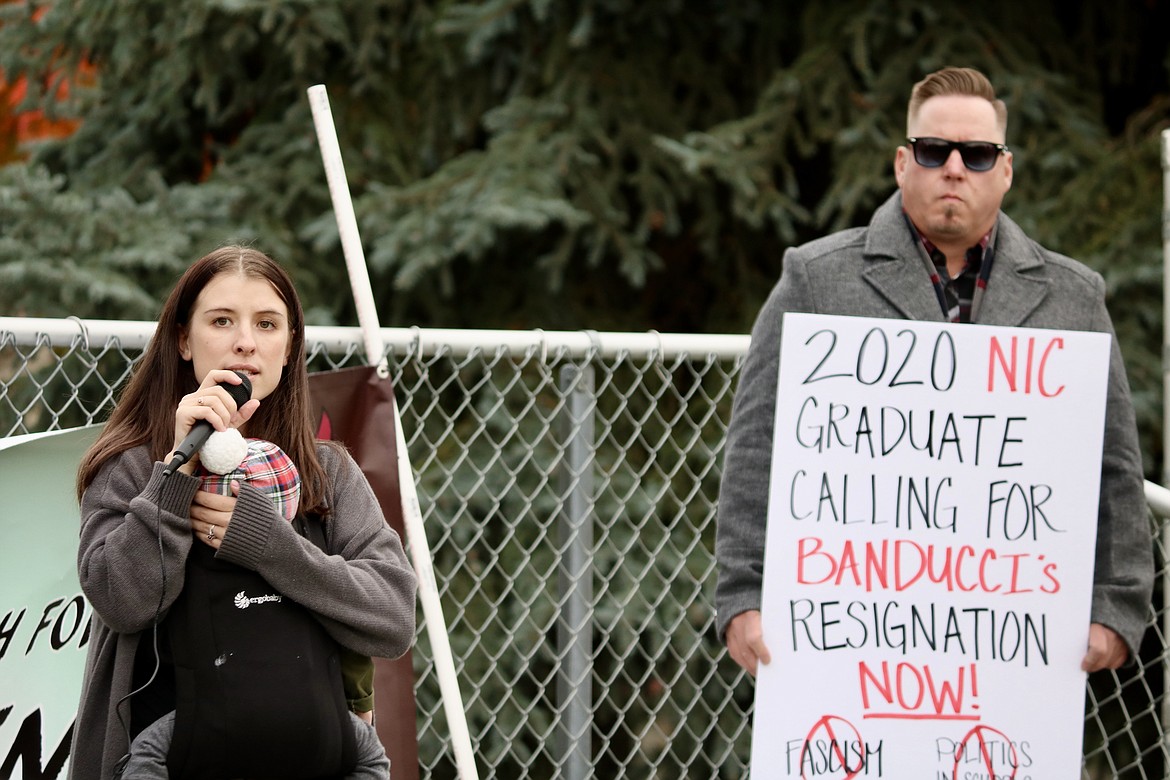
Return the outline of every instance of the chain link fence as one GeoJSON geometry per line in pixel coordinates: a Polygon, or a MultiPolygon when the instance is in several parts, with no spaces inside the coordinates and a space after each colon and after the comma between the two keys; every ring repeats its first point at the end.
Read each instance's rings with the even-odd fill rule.
{"type": "MultiPolygon", "coordinates": [[[[715,509],[722,452],[735,382],[748,337],[383,329],[481,779],[519,778],[745,778],[751,739],[752,686],[713,635],[715,509]]],[[[0,436],[66,428],[103,420],[154,324],[0,318],[0,436]]],[[[1161,579],[1165,578],[1165,546],[1158,541],[1159,586],[1140,660],[1119,673],[1093,675],[1086,694],[1084,778],[1166,778],[1164,667],[1167,660],[1161,579]]],[[[421,612],[415,662],[420,775],[429,779],[457,777],[421,612]]],[[[309,328],[310,370],[334,369],[363,362],[361,333],[352,328],[309,328]]]]}

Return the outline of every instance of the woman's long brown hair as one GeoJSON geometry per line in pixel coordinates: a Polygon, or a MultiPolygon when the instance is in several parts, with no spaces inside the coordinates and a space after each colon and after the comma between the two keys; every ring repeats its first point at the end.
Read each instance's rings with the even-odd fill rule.
{"type": "Polygon", "coordinates": [[[146,444],[154,460],[162,460],[171,450],[174,439],[174,413],[182,397],[196,390],[201,380],[194,375],[193,362],[181,359],[178,346],[181,330],[187,326],[197,297],[210,281],[221,274],[238,274],[268,282],[286,305],[289,314],[290,352],[282,380],[247,423],[248,436],[268,440],[282,448],[297,466],[302,480],[300,506],[307,512],[326,513],[327,476],[317,456],[316,421],[310,401],[305,354],[304,312],[292,281],[283,268],[261,251],[241,246],[226,246],[207,254],[187,269],[163,305],[156,331],[97,440],[84,455],[77,475],[78,500],[108,460],[131,448],[146,444]]]}

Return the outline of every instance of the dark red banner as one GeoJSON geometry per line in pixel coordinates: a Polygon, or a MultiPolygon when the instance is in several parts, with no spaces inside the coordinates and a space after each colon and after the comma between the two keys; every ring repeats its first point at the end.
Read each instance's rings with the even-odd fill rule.
{"type": "MultiPolygon", "coordinates": [[[[396,459],[396,440],[392,385],[389,379],[379,378],[374,367],[359,367],[311,374],[310,389],[320,411],[319,437],[344,443],[360,466],[378,499],[387,521],[406,543],[396,459]]],[[[377,731],[390,759],[394,780],[418,780],[418,758],[412,653],[395,660],[375,659],[375,707],[377,731]]]]}

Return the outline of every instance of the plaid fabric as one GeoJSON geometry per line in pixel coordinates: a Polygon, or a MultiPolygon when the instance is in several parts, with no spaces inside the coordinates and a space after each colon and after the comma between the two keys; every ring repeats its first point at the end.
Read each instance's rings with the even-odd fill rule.
{"type": "Polygon", "coordinates": [[[199,466],[198,473],[202,480],[201,490],[231,496],[230,484],[234,480],[247,484],[271,497],[280,513],[287,521],[296,516],[299,502],[300,486],[299,471],[282,449],[268,441],[248,438],[248,455],[243,462],[232,471],[222,475],[211,473],[199,466]]]}
{"type": "Polygon", "coordinates": [[[969,248],[966,253],[966,264],[958,276],[951,278],[947,270],[947,260],[944,254],[925,237],[921,236],[922,243],[936,270],[932,277],[932,281],[939,293],[940,301],[945,301],[944,312],[950,321],[968,323],[972,321],[973,302],[986,288],[991,266],[991,252],[987,251],[991,235],[989,231],[976,245],[969,248]]]}
{"type": "Polygon", "coordinates": [[[980,304],[988,283],[993,264],[993,247],[996,225],[966,252],[966,265],[957,277],[951,278],[948,272],[945,255],[920,232],[907,214],[903,211],[906,224],[919,247],[943,314],[948,321],[967,323],[976,321],[980,304]]]}

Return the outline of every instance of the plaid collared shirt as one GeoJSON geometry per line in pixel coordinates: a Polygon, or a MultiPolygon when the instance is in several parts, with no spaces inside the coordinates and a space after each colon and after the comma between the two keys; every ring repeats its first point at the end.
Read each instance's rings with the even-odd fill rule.
{"type": "Polygon", "coordinates": [[[966,265],[954,279],[948,275],[946,256],[925,237],[920,235],[922,243],[936,270],[931,281],[939,292],[944,314],[950,321],[968,323],[972,321],[973,304],[977,295],[981,297],[986,287],[992,261],[991,253],[986,251],[991,235],[990,231],[966,251],[966,265]]]}
{"type": "Polygon", "coordinates": [[[907,223],[922,248],[924,258],[943,314],[950,322],[970,323],[977,314],[980,302],[987,286],[993,263],[992,239],[995,231],[994,226],[974,245],[966,251],[966,265],[956,277],[952,278],[948,273],[946,256],[918,230],[906,214],[907,223]]]}

